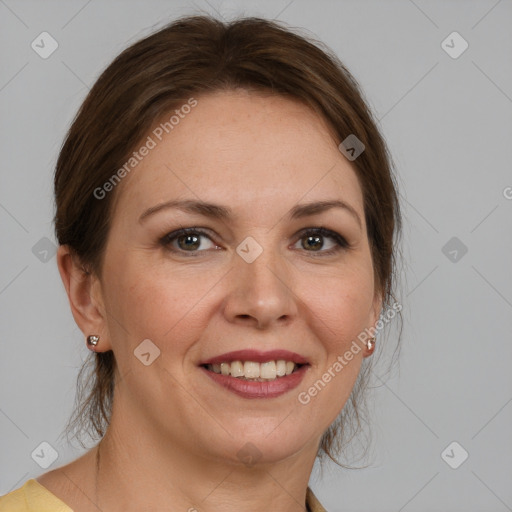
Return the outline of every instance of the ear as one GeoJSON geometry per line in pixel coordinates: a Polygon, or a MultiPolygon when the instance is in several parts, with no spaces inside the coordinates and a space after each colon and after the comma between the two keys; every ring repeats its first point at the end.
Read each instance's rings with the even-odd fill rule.
{"type": "Polygon", "coordinates": [[[382,311],[383,299],[382,292],[376,290],[374,297],[371,309],[371,326],[375,328],[375,325],[379,319],[382,311]]]}
{"type": "Polygon", "coordinates": [[[80,263],[78,258],[67,245],[60,245],[57,252],[57,263],[60,275],[67,293],[70,306],[75,322],[86,337],[92,334],[100,336],[100,342],[94,352],[100,352],[111,350],[110,338],[108,334],[107,321],[102,293],[101,284],[97,276],[92,273],[87,273],[80,263]]]}
{"type": "MultiPolygon", "coordinates": [[[[369,328],[374,329],[376,324],[379,319],[382,310],[383,300],[382,292],[376,290],[370,310],[369,319],[369,328]]],[[[365,348],[363,353],[363,357],[369,357],[374,352],[365,348]]],[[[368,340],[372,335],[367,335],[368,340]]]]}

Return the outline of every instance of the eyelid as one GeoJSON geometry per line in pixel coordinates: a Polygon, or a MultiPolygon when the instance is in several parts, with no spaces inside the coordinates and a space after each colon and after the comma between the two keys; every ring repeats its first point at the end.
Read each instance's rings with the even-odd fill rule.
{"type": "Polygon", "coordinates": [[[318,227],[311,227],[305,228],[299,231],[296,236],[299,235],[304,235],[310,233],[318,234],[327,237],[332,238],[348,246],[349,245],[347,241],[344,236],[337,232],[333,230],[320,226],[318,227]]]}

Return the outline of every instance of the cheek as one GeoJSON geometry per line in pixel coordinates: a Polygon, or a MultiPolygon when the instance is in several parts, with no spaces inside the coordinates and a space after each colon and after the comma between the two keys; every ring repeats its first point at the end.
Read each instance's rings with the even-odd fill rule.
{"type": "Polygon", "coordinates": [[[331,357],[333,352],[337,354],[342,354],[365,328],[370,327],[369,323],[374,291],[372,274],[364,266],[359,268],[314,280],[305,277],[302,281],[303,292],[301,292],[301,296],[309,298],[305,304],[310,313],[310,319],[316,323],[315,330],[323,341],[331,357]]]}
{"type": "Polygon", "coordinates": [[[113,343],[122,343],[124,353],[127,342],[132,350],[145,339],[150,339],[161,349],[163,354],[172,340],[173,353],[179,352],[187,346],[187,338],[194,339],[194,333],[199,327],[196,314],[191,315],[200,305],[199,300],[207,293],[208,287],[206,281],[195,278],[188,279],[183,273],[169,272],[164,273],[127,260],[118,267],[123,269],[122,274],[111,273],[106,286],[112,292],[108,297],[108,309],[113,313],[109,323],[113,343]]]}
{"type": "Polygon", "coordinates": [[[121,367],[138,367],[138,362],[132,353],[143,340],[149,339],[160,349],[159,366],[180,371],[186,361],[195,358],[195,351],[198,350],[197,342],[212,325],[212,320],[227,292],[223,278],[226,270],[200,269],[201,265],[191,263],[189,267],[185,265],[180,266],[164,261],[148,263],[147,253],[118,254],[117,268],[123,268],[122,272],[115,273],[113,264],[108,279],[107,288],[111,294],[108,298],[112,317],[109,321],[109,328],[117,359],[121,367]]]}
{"type": "Polygon", "coordinates": [[[325,429],[333,422],[347,402],[360,371],[363,351],[357,336],[369,326],[369,313],[373,299],[373,276],[363,267],[360,272],[342,272],[329,278],[310,280],[305,278],[302,284],[307,291],[308,301],[305,305],[307,322],[310,330],[321,343],[323,356],[318,359],[318,366],[313,379],[301,387],[298,399],[305,414],[314,414],[325,429]]]}

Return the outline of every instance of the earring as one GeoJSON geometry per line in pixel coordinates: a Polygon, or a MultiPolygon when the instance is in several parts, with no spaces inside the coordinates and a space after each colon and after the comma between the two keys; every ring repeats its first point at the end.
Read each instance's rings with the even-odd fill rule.
{"type": "Polygon", "coordinates": [[[94,346],[95,348],[98,344],[100,338],[96,335],[89,335],[87,338],[87,345],[90,350],[94,351],[94,346]]]}
{"type": "Polygon", "coordinates": [[[376,337],[372,337],[367,340],[367,348],[369,352],[369,356],[370,355],[374,352],[376,340],[376,337]]]}

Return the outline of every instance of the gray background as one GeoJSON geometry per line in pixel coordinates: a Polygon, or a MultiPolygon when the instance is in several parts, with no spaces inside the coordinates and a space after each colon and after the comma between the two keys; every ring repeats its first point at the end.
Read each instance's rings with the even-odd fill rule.
{"type": "MultiPolygon", "coordinates": [[[[260,15],[305,28],[329,45],[359,80],[380,123],[396,163],[405,218],[404,243],[405,266],[402,297],[405,321],[400,366],[372,392],[375,439],[366,470],[344,470],[329,464],[321,479],[316,465],[310,484],[328,511],[512,511],[512,356],[512,287],[511,257],[512,170],[512,1],[464,1],[328,1],[280,0],[252,3],[229,1],[30,1],[0,0],[0,70],[1,147],[0,230],[1,239],[0,310],[2,317],[0,336],[0,495],[45,472],[30,456],[42,440],[52,444],[60,456],[49,470],[80,455],[59,437],[73,405],[77,370],[87,353],[82,334],[74,324],[56,266],[52,220],[52,172],[64,134],[87,91],[102,70],[122,49],[172,18],[201,10],[229,18],[236,14],[260,15]],[[42,59],[31,47],[31,42],[45,30],[60,44],[50,58],[42,59]],[[455,30],[469,43],[469,48],[455,60],[446,53],[440,43],[455,30]],[[457,470],[448,465],[440,454],[455,440],[470,456],[457,470]],[[454,247],[443,248],[452,237],[457,237],[454,247]],[[461,243],[469,250],[463,256],[461,243]]],[[[461,461],[461,448],[454,448],[447,459],[454,465],[461,461]]]]}

